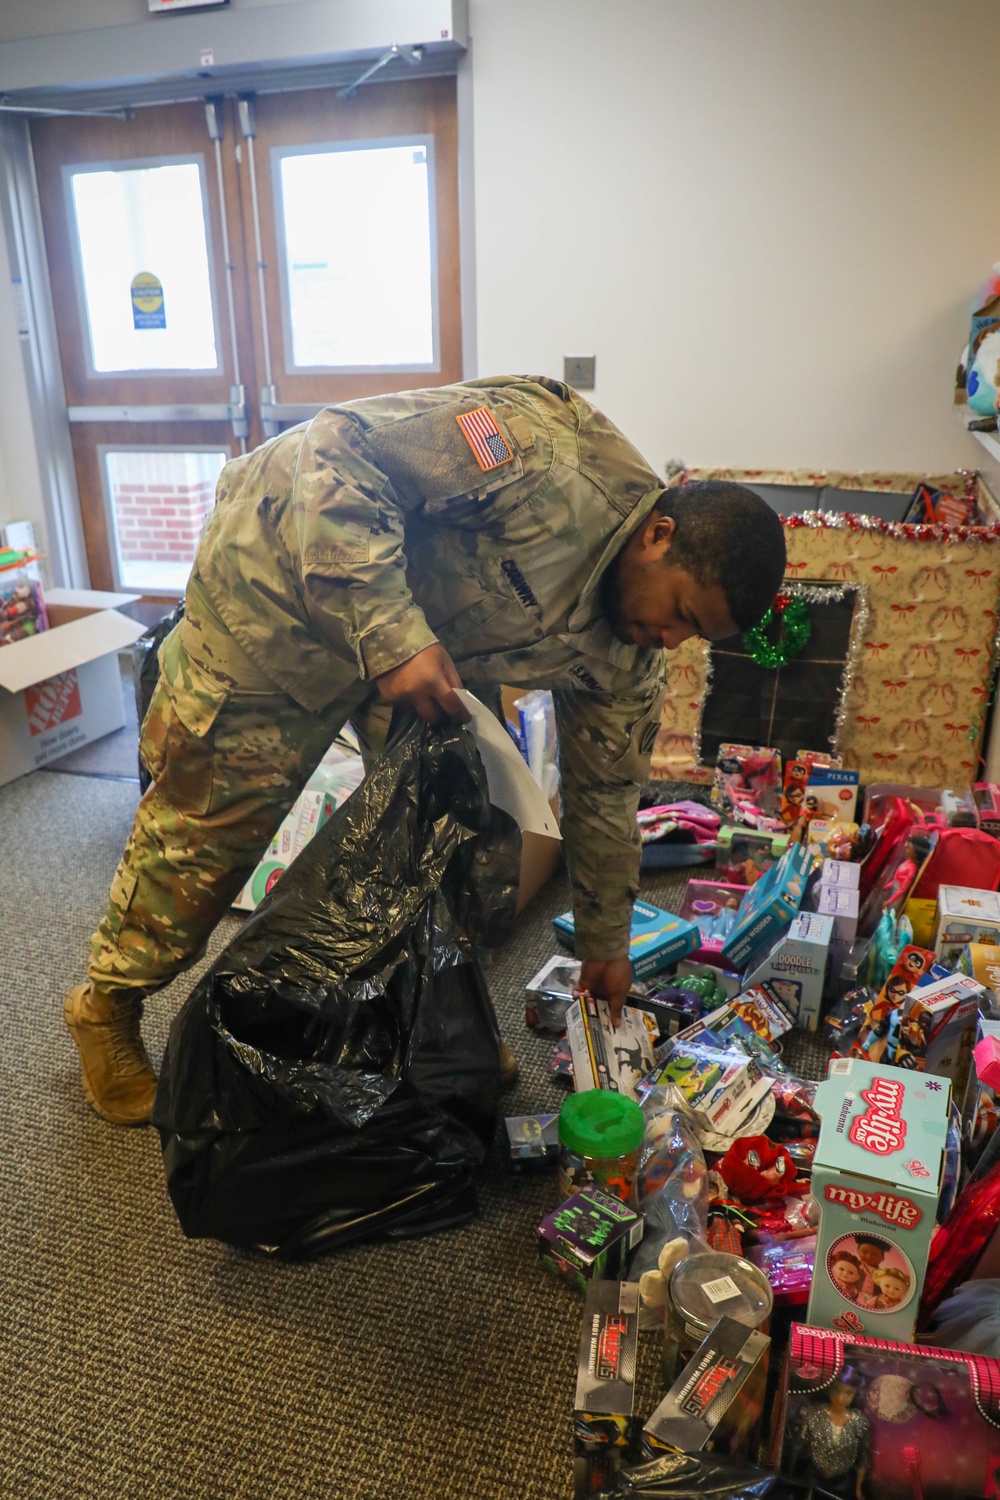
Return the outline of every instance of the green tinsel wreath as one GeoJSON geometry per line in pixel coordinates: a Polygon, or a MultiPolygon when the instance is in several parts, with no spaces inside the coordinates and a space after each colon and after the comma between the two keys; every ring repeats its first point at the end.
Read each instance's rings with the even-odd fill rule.
{"type": "Polygon", "coordinates": [[[758,624],[743,635],[743,643],[748,655],[758,666],[770,670],[776,670],[786,665],[803,651],[811,636],[811,625],[806,604],[801,599],[780,594],[772,607],[758,624]],[[777,616],[780,621],[781,627],[778,639],[772,642],[766,634],[777,616]]]}

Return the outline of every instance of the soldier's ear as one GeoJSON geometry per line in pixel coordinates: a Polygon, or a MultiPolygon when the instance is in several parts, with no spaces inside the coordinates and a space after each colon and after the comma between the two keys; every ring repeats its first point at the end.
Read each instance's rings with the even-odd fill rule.
{"type": "Polygon", "coordinates": [[[669,550],[676,528],[676,523],[673,517],[663,515],[654,511],[648,521],[643,534],[644,549],[655,558],[665,557],[669,550]]]}

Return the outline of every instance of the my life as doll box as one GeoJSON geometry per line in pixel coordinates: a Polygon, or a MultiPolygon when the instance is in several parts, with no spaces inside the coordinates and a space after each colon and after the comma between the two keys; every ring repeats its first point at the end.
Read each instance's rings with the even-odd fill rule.
{"type": "Polygon", "coordinates": [[[969,944],[1000,944],[1000,896],[997,892],[953,886],[941,885],[938,895],[938,919],[935,953],[941,961],[947,964],[956,963],[964,947],[969,944]]]}
{"type": "Polygon", "coordinates": [[[812,1196],[821,1213],[807,1319],[810,1324],[880,1338],[912,1339],[940,1191],[950,1102],[950,1080],[853,1058],[832,1060],[828,1078],[818,1086],[815,1106],[822,1119],[812,1175],[812,1196]]]}
{"type": "Polygon", "coordinates": [[[793,1324],[781,1395],[780,1466],[799,1494],[863,1495],[873,1500],[967,1500],[971,1497],[995,1495],[1000,1463],[1000,1361],[964,1353],[865,1338],[793,1324]],[[836,1405],[850,1413],[847,1426],[834,1429],[829,1415],[836,1405]]]}
{"type": "MultiPolygon", "coordinates": [[[[638,899],[633,906],[630,942],[630,956],[634,976],[639,979],[656,972],[695,951],[700,945],[700,936],[697,927],[692,923],[638,899]]],[[[572,944],[574,937],[574,919],[571,910],[553,919],[553,924],[561,935],[572,944]]]]}
{"type": "Polygon", "coordinates": [[[793,844],[776,864],[747,891],[737,914],[736,921],[722,948],[722,958],[733,967],[741,970],[762,950],[772,946],[782,929],[789,924],[800,908],[812,862],[809,852],[802,844],[793,844]]]}
{"type": "Polygon", "coordinates": [[[586,1294],[573,1415],[574,1445],[574,1475],[576,1500],[584,1500],[609,1484],[620,1463],[628,1459],[635,1424],[634,1403],[638,1337],[638,1282],[600,1280],[589,1283],[586,1294]]]}
{"type": "Polygon", "coordinates": [[[644,1224],[642,1216],[623,1202],[589,1185],[572,1196],[539,1223],[536,1230],[542,1262],[554,1275],[563,1277],[579,1288],[584,1288],[589,1279],[616,1278],[624,1268],[632,1251],[642,1240],[644,1224]]]}
{"type": "Polygon", "coordinates": [[[643,1428],[642,1451],[647,1458],[666,1452],[692,1453],[709,1450],[740,1458],[747,1454],[749,1440],[762,1412],[771,1339],[767,1335],[724,1315],[714,1324],[643,1428]]]}
{"type": "Polygon", "coordinates": [[[796,1026],[811,1031],[816,1031],[819,1021],[834,920],[830,916],[809,912],[800,912],[793,921],[786,935],[778,942],[764,961],[747,979],[750,985],[768,984],[789,1012],[796,1026]]]}

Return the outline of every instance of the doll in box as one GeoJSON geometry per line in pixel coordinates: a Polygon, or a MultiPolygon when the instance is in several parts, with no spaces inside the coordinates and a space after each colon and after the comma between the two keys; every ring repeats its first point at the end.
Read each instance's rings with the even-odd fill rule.
{"type": "Polygon", "coordinates": [[[849,1500],[865,1500],[864,1483],[870,1464],[871,1429],[869,1421],[856,1402],[862,1387],[861,1377],[851,1366],[844,1366],[823,1394],[822,1400],[804,1406],[800,1415],[799,1446],[805,1461],[805,1478],[811,1482],[816,1494],[845,1497],[849,1500]]]}

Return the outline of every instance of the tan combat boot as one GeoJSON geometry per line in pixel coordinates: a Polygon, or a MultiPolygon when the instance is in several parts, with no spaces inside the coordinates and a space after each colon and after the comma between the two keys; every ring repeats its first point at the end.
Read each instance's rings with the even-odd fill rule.
{"type": "Polygon", "coordinates": [[[519,1071],[519,1064],[517,1059],[505,1042],[501,1041],[500,1065],[501,1069],[501,1089],[506,1090],[516,1082],[519,1071]]]}
{"type": "Polygon", "coordinates": [[[64,1001],[64,1017],[80,1055],[85,1095],[96,1112],[111,1123],[126,1125],[146,1123],[150,1118],[156,1089],[156,1077],[140,1034],[141,997],[114,999],[101,993],[88,982],[71,990],[64,1001]]]}

